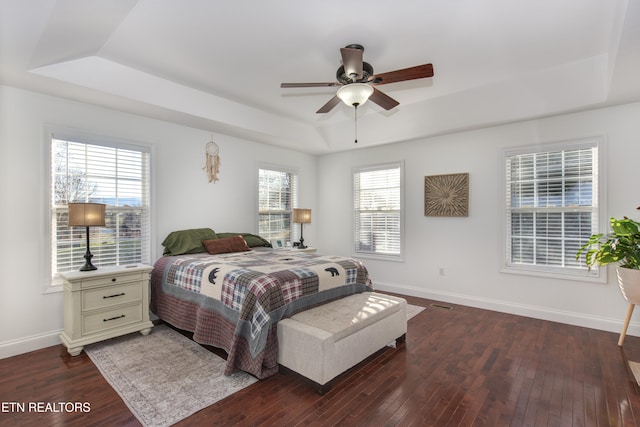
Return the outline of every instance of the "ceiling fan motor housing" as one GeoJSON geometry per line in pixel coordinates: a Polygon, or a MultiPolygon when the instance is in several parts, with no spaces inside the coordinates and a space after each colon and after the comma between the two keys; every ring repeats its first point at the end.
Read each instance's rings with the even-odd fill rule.
{"type": "Polygon", "coordinates": [[[354,81],[352,78],[346,75],[344,66],[340,66],[337,70],[336,75],[336,79],[341,83],[345,85],[353,83],[364,83],[368,81],[370,77],[374,75],[374,71],[372,66],[368,63],[363,61],[363,67],[362,78],[354,81]]]}

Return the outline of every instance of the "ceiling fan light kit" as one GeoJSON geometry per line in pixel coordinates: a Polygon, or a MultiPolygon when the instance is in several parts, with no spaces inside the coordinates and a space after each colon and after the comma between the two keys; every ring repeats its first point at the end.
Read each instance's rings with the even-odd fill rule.
{"type": "Polygon", "coordinates": [[[364,104],[374,92],[374,88],[368,84],[362,83],[353,83],[340,87],[337,92],[337,96],[348,106],[360,106],[364,104]]]}

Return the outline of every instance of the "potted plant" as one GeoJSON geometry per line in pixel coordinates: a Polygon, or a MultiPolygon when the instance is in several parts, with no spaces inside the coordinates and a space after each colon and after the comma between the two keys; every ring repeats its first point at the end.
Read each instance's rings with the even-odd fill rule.
{"type": "Polygon", "coordinates": [[[624,297],[629,302],[629,306],[618,345],[622,346],[635,304],[640,304],[640,223],[624,216],[622,219],[610,218],[611,232],[607,234],[594,234],[579,250],[576,255],[577,260],[584,252],[586,265],[590,270],[592,266],[601,266],[609,264],[617,264],[617,274],[619,286],[624,297]]]}

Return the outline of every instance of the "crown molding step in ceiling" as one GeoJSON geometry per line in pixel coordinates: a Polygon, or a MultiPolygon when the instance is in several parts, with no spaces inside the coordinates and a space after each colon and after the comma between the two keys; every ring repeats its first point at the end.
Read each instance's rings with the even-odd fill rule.
{"type": "Polygon", "coordinates": [[[14,0],[0,0],[0,84],[26,89],[313,154],[319,154],[403,141],[523,120],[640,101],[640,2],[625,0],[580,0],[524,2],[483,1],[441,2],[402,2],[400,7],[389,9],[386,2],[372,0],[366,6],[329,0],[299,9],[293,1],[255,3],[248,15],[243,4],[194,0],[187,3],[128,0],[113,2],[78,0],[44,0],[37,3],[14,0]],[[359,145],[353,145],[354,103],[357,107],[359,145]]]}

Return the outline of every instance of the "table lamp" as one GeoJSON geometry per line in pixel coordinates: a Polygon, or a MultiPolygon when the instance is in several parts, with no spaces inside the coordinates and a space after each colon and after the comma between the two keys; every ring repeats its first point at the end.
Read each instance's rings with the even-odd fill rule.
{"type": "Polygon", "coordinates": [[[90,250],[90,239],[89,226],[105,226],[105,211],[106,205],[97,203],[68,203],[69,214],[68,225],[71,227],[78,226],[82,226],[86,227],[86,252],[84,256],[85,260],[85,264],[79,271],[89,271],[98,269],[90,262],[93,256],[90,250]]]}
{"type": "Polygon", "coordinates": [[[311,223],[311,209],[293,208],[293,223],[299,223],[301,228],[300,243],[298,247],[300,249],[304,249],[308,247],[304,245],[303,232],[303,224],[307,223],[311,223]]]}

